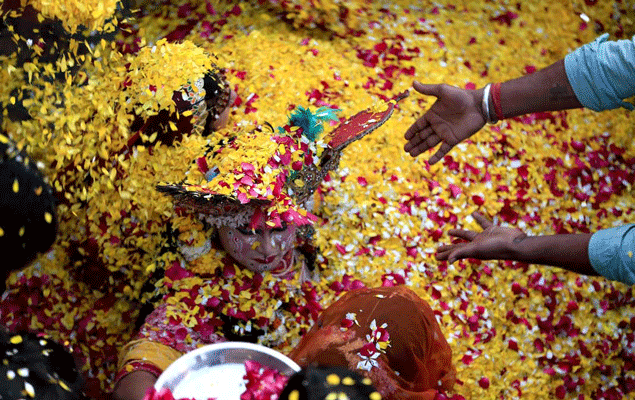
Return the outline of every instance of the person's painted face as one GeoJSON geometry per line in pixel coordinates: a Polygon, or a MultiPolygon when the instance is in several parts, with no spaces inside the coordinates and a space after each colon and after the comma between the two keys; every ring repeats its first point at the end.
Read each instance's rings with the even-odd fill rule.
{"type": "Polygon", "coordinates": [[[257,272],[269,271],[278,268],[283,260],[295,246],[296,230],[296,225],[285,226],[284,224],[281,228],[273,228],[252,230],[247,227],[235,228],[224,226],[219,229],[219,235],[222,246],[230,255],[235,260],[240,264],[250,270],[257,272]]]}

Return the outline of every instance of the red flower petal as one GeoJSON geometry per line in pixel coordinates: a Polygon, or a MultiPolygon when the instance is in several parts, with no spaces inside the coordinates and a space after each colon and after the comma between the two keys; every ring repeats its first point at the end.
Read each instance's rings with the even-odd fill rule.
{"type": "Polygon", "coordinates": [[[478,383],[481,388],[485,389],[489,388],[490,384],[490,382],[488,378],[486,377],[481,377],[483,378],[479,379],[478,383]]]}

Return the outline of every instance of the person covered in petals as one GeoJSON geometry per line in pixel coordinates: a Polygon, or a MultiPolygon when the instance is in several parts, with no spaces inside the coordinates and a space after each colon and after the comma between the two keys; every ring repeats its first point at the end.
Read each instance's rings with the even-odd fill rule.
{"type": "MultiPolygon", "coordinates": [[[[5,135],[0,135],[0,187],[0,208],[5,215],[0,226],[0,248],[4,250],[2,288],[10,271],[30,267],[10,275],[0,310],[1,323],[13,332],[34,330],[52,335],[75,353],[86,369],[93,368],[80,380],[92,399],[101,394],[104,386],[98,377],[112,372],[114,358],[113,345],[125,340],[132,330],[137,307],[133,282],[144,282],[145,267],[159,245],[164,221],[134,197],[122,197],[127,184],[150,181],[138,178],[143,168],[125,168],[144,157],[137,157],[137,153],[165,152],[190,136],[205,136],[221,129],[225,124],[235,96],[221,70],[214,65],[213,58],[191,43],[170,44],[161,42],[154,48],[143,48],[136,54],[125,58],[129,63],[116,63],[116,68],[105,68],[103,74],[89,84],[71,87],[74,96],[67,96],[60,113],[78,114],[77,130],[70,132],[65,124],[42,122],[47,116],[35,118],[43,127],[54,127],[49,140],[41,140],[42,129],[25,136],[12,136],[29,144],[32,156],[25,154],[5,135]],[[72,151],[80,151],[82,157],[64,157],[63,138],[72,138],[72,151]],[[118,326],[105,332],[104,321],[116,321],[118,326]],[[97,343],[90,352],[76,351],[85,348],[86,343],[97,343]],[[177,57],[179,65],[165,68],[165,63],[177,57]],[[86,324],[74,324],[73,315],[80,317],[86,324]],[[45,166],[51,185],[40,171],[45,166]],[[42,152],[43,146],[59,150],[42,152]],[[44,162],[36,162],[33,156],[39,156],[44,162]],[[109,84],[116,90],[105,90],[109,84]],[[105,177],[111,182],[103,186],[105,177]]],[[[71,371],[71,366],[63,360],[56,366],[71,371]]],[[[10,361],[26,361],[30,353],[10,361]]],[[[42,381],[31,371],[31,376],[37,383],[42,381]]],[[[0,398],[12,398],[0,390],[0,398]]],[[[38,385],[31,383],[39,394],[38,385]]],[[[24,393],[19,398],[30,398],[24,393]]]]}
{"type": "MultiPolygon", "coordinates": [[[[315,273],[311,265],[316,253],[311,244],[311,226],[318,218],[310,212],[313,194],[329,171],[336,168],[343,148],[382,125],[391,115],[397,101],[391,101],[352,117],[329,134],[323,135],[323,123],[336,120],[334,110],[323,107],[315,111],[299,107],[290,115],[288,123],[274,130],[271,126],[240,133],[218,132],[205,139],[188,143],[196,143],[200,152],[191,164],[183,182],[159,184],[157,189],[173,198],[175,213],[172,222],[173,243],[158,262],[164,265],[164,276],[156,285],[158,300],[142,326],[137,337],[121,350],[114,392],[115,399],[141,399],[163,370],[183,354],[202,345],[231,340],[251,341],[272,347],[283,347],[290,334],[297,334],[308,328],[320,309],[311,281],[315,273]]],[[[184,147],[184,154],[196,153],[184,147]]]]}
{"type": "MultiPolygon", "coordinates": [[[[607,41],[608,33],[578,48],[563,59],[535,73],[501,83],[489,84],[479,90],[465,90],[444,84],[422,84],[415,81],[414,88],[420,93],[438,97],[432,107],[407,130],[405,150],[414,157],[440,144],[439,148],[429,159],[431,164],[436,163],[456,145],[479,131],[485,124],[533,112],[554,111],[584,107],[596,111],[624,108],[633,111],[635,107],[630,99],[635,95],[635,37],[629,40],[607,41]]],[[[484,232],[453,230],[450,234],[466,241],[440,247],[438,259],[453,261],[463,258],[506,259],[561,267],[581,274],[598,275],[631,285],[635,283],[635,223],[598,231],[592,234],[571,234],[530,237],[516,229],[496,226],[480,214],[476,217],[484,232]]]]}
{"type": "Polygon", "coordinates": [[[433,311],[427,303],[405,286],[358,289],[348,292],[322,312],[313,327],[288,356],[302,367],[315,365],[325,367],[341,367],[360,373],[374,384],[381,397],[388,399],[433,400],[439,391],[451,390],[456,379],[456,372],[452,362],[452,352],[438,324],[433,311]]]}
{"type": "MultiPolygon", "coordinates": [[[[125,202],[119,213],[98,209],[107,196],[115,203],[123,187],[129,183],[130,170],[128,166],[141,146],[155,150],[162,145],[175,146],[185,138],[194,135],[207,136],[227,126],[231,109],[237,95],[226,78],[224,71],[214,63],[215,58],[191,42],[173,43],[160,40],[154,46],[141,48],[138,53],[125,59],[127,61],[125,75],[118,72],[111,78],[122,87],[122,92],[111,99],[118,121],[127,121],[112,132],[107,144],[95,139],[92,132],[82,136],[80,142],[93,157],[74,159],[65,165],[57,165],[57,182],[62,182],[64,191],[74,193],[85,191],[94,196],[77,201],[87,201],[86,210],[98,210],[98,216],[84,219],[83,230],[73,235],[67,251],[77,279],[101,291],[112,287],[104,277],[121,275],[120,263],[123,255],[138,256],[148,247],[134,243],[126,247],[126,236],[121,232],[130,232],[128,219],[137,226],[135,236],[150,241],[152,236],[149,226],[161,223],[132,202],[125,202]],[[112,171],[114,190],[103,190],[103,169],[112,171]],[[85,175],[77,174],[78,164],[89,172],[85,175]]],[[[87,101],[106,87],[77,88],[79,94],[87,101]]],[[[113,124],[113,120],[107,116],[104,124],[113,124]]],[[[154,253],[148,252],[142,256],[152,257],[154,253]]],[[[129,276],[118,280],[130,280],[129,276]]],[[[94,118],[103,118],[102,114],[94,118]]]]}

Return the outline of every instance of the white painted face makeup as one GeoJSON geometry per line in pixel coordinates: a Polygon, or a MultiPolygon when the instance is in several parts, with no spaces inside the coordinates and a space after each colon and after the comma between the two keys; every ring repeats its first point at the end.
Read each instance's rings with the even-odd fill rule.
{"type": "Polygon", "coordinates": [[[226,226],[219,228],[219,237],[223,247],[235,261],[250,270],[256,272],[261,272],[273,270],[279,267],[284,258],[295,247],[296,229],[296,225],[291,225],[278,228],[273,228],[251,230],[247,227],[243,228],[233,228],[226,226]]]}

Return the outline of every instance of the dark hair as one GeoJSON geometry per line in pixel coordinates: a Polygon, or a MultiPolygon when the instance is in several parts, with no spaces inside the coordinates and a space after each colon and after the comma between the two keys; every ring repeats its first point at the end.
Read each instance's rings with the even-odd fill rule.
{"type": "Polygon", "coordinates": [[[340,399],[345,398],[351,400],[380,400],[381,397],[368,378],[363,377],[357,373],[341,367],[320,367],[310,366],[292,376],[279,396],[279,400],[324,400],[328,398],[340,399]]]}
{"type": "Polygon", "coordinates": [[[79,372],[74,357],[61,345],[45,337],[30,333],[15,334],[0,330],[0,348],[2,360],[0,364],[0,398],[10,400],[28,398],[39,400],[79,400],[85,398],[82,393],[83,380],[79,372]]]}
{"type": "MultiPolygon", "coordinates": [[[[57,229],[57,218],[55,208],[55,202],[52,190],[36,164],[25,152],[21,150],[5,135],[0,134],[0,212],[4,216],[0,221],[0,250],[4,256],[3,265],[4,273],[25,267],[39,253],[47,251],[55,241],[57,229]]],[[[4,286],[4,275],[2,281],[4,286]]]]}

